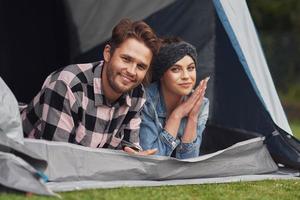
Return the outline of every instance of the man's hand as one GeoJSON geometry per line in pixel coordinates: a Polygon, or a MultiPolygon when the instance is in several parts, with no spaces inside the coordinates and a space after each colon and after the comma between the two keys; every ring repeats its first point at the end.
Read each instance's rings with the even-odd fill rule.
{"type": "Polygon", "coordinates": [[[124,147],[124,151],[128,153],[128,154],[141,155],[154,155],[157,151],[157,149],[150,149],[143,151],[136,151],[133,149],[129,147],[124,147]]]}

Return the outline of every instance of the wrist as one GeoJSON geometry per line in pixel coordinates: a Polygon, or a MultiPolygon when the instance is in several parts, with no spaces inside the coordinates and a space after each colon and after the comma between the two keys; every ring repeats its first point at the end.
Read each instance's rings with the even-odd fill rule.
{"type": "Polygon", "coordinates": [[[191,143],[193,143],[195,139],[195,135],[194,137],[183,137],[181,138],[181,142],[186,144],[191,143]]]}
{"type": "Polygon", "coordinates": [[[170,118],[174,119],[175,120],[181,120],[183,117],[182,113],[175,110],[174,110],[169,117],[170,118]]]}

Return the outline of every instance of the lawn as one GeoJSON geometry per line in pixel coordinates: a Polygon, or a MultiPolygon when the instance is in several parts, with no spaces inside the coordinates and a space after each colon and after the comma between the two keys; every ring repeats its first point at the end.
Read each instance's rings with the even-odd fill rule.
{"type": "MultiPolygon", "coordinates": [[[[189,185],[181,186],[146,187],[136,188],[101,189],[93,190],[76,191],[72,192],[59,193],[63,199],[71,199],[75,200],[90,199],[95,199],[99,200],[104,199],[120,199],[124,200],[145,199],[160,199],[164,200],[171,199],[176,199],[189,200],[187,199],[224,200],[238,199],[245,200],[254,200],[258,199],[263,200],[283,200],[300,199],[300,181],[290,180],[269,180],[265,181],[246,182],[219,184],[189,185]]],[[[58,199],[53,197],[47,197],[35,195],[28,197],[23,194],[12,194],[0,193],[0,200],[20,200],[22,199],[35,200],[58,199]]],[[[300,138],[300,121],[290,123],[294,135],[298,138],[300,138]]]]}
{"type": "MultiPolygon", "coordinates": [[[[104,189],[59,193],[64,200],[65,199],[81,200],[86,199],[88,200],[93,199],[101,200],[102,199],[123,199],[121,200],[160,199],[164,200],[171,199],[191,199],[222,200],[229,200],[234,199],[249,200],[253,199],[254,200],[258,199],[263,200],[283,200],[300,199],[300,181],[282,180],[275,180],[271,181],[269,181],[231,183],[229,184],[210,184],[200,185],[178,186],[149,187],[135,188],[104,189]]],[[[53,197],[46,197],[34,195],[28,198],[20,194],[2,194],[0,197],[1,200],[7,199],[16,200],[26,199],[31,200],[35,200],[58,199],[53,197]]]]}
{"type": "Polygon", "coordinates": [[[290,123],[290,126],[292,130],[295,137],[300,138],[300,120],[296,120],[298,121],[294,121],[290,123]]]}

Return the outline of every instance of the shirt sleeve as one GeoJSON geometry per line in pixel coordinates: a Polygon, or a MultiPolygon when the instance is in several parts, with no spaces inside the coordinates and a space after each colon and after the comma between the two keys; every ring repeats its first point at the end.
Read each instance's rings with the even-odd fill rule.
{"type": "Polygon", "coordinates": [[[47,140],[51,140],[69,142],[74,142],[75,136],[75,123],[73,116],[75,116],[76,111],[78,107],[75,101],[74,95],[70,88],[62,81],[54,81],[44,86],[41,92],[39,97],[35,99],[38,109],[40,113],[40,124],[37,128],[39,129],[40,137],[47,140]]]}
{"type": "Polygon", "coordinates": [[[140,143],[142,147],[144,150],[157,148],[158,152],[155,154],[165,156],[170,156],[179,143],[179,139],[175,138],[160,126],[157,116],[155,109],[151,107],[153,107],[150,102],[146,102],[144,109],[142,111],[142,119],[140,133],[140,143]]]}
{"type": "Polygon", "coordinates": [[[141,121],[141,112],[140,110],[136,112],[136,114],[132,117],[127,125],[124,130],[124,137],[121,143],[121,147],[128,146],[123,142],[128,142],[136,146],[140,149],[142,149],[140,145],[139,134],[140,127],[141,121]]]}
{"type": "Polygon", "coordinates": [[[203,132],[205,128],[206,123],[208,118],[209,110],[209,102],[207,98],[204,98],[204,100],[200,110],[200,113],[198,118],[197,129],[197,136],[195,140],[191,143],[186,143],[180,142],[176,151],[176,157],[180,159],[185,159],[199,156],[200,152],[200,147],[201,145],[203,132]]]}
{"type": "Polygon", "coordinates": [[[133,90],[132,95],[131,105],[129,109],[129,111],[126,115],[124,121],[126,125],[123,131],[124,131],[124,136],[121,142],[121,148],[124,148],[124,146],[130,146],[132,145],[136,147],[140,150],[141,150],[139,134],[141,121],[141,111],[145,103],[146,99],[145,91],[143,86],[141,85],[139,86],[133,90]]]}

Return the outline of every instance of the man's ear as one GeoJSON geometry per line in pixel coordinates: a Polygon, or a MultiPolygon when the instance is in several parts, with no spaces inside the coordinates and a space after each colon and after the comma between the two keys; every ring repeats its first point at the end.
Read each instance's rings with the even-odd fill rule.
{"type": "Polygon", "coordinates": [[[111,58],[111,46],[108,44],[107,44],[104,49],[103,53],[103,57],[105,62],[109,62],[111,58]]]}

